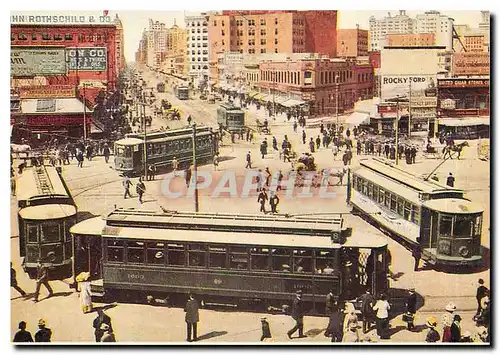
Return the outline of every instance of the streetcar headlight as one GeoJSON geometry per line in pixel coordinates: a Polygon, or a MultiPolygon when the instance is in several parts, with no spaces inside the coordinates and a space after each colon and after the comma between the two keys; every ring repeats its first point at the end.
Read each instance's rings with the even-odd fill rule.
{"type": "Polygon", "coordinates": [[[471,253],[469,249],[465,246],[461,246],[458,251],[460,255],[461,256],[465,258],[469,257],[471,253]]]}

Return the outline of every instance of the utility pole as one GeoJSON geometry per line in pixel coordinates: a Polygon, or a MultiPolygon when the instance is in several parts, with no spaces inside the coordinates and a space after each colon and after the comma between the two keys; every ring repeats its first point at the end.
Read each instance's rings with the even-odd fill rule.
{"type": "Polygon", "coordinates": [[[84,95],[83,100],[83,124],[84,138],[84,144],[86,144],[87,138],[87,134],[86,115],[86,83],[83,83],[83,91],[84,95]]]}
{"type": "Polygon", "coordinates": [[[339,89],[338,76],[335,77],[336,85],[336,122],[336,128],[337,132],[339,128],[339,110],[338,106],[339,102],[339,89]]]}
{"type": "Polygon", "coordinates": [[[146,124],[146,113],[145,108],[146,102],[145,97],[145,93],[143,90],[142,95],[142,113],[143,131],[144,137],[143,135],[144,143],[144,156],[143,154],[144,160],[144,178],[147,182],[148,173],[147,164],[147,145],[146,141],[147,137],[146,124]]]}
{"type": "Polygon", "coordinates": [[[412,137],[411,136],[411,104],[412,96],[411,83],[411,79],[409,82],[409,98],[408,115],[408,138],[412,137]]]}
{"type": "Polygon", "coordinates": [[[395,129],[395,147],[396,151],[395,156],[395,164],[398,165],[399,159],[399,134],[398,126],[399,124],[399,94],[397,97],[397,108],[396,112],[395,129]]]}
{"type": "Polygon", "coordinates": [[[192,150],[193,154],[192,156],[193,160],[193,164],[192,181],[194,184],[195,209],[195,212],[199,212],[199,202],[198,198],[197,179],[197,172],[196,151],[196,123],[193,123],[192,128],[193,132],[192,133],[192,144],[193,148],[192,150]]]}

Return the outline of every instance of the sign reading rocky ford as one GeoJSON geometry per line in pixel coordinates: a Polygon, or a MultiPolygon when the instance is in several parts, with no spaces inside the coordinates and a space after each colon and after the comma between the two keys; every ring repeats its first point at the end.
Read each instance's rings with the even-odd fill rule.
{"type": "Polygon", "coordinates": [[[66,56],[69,70],[92,71],[107,71],[107,49],[104,47],[83,47],[81,48],[67,48],[66,52],[66,56]]]}
{"type": "Polygon", "coordinates": [[[419,96],[435,96],[436,80],[436,74],[432,75],[383,75],[381,79],[381,95],[383,99],[388,99],[398,97],[408,97],[411,89],[412,95],[419,96]]]}
{"type": "Polygon", "coordinates": [[[66,74],[66,64],[64,48],[57,48],[11,47],[11,76],[16,77],[31,77],[39,75],[57,75],[66,74]]]}

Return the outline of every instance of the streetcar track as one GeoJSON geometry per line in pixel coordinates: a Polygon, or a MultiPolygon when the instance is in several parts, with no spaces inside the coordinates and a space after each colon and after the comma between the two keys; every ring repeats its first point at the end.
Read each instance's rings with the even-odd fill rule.
{"type": "MultiPolygon", "coordinates": [[[[113,183],[118,182],[121,180],[120,179],[109,181],[102,183],[98,184],[83,188],[85,189],[75,194],[73,194],[73,197],[76,197],[86,192],[95,188],[103,186],[109,184],[113,183]]],[[[76,189],[74,190],[79,190],[77,189],[76,189]]]]}

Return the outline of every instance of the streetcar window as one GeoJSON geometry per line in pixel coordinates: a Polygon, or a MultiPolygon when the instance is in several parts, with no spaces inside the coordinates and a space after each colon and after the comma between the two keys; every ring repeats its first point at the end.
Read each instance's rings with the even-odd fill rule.
{"type": "Polygon", "coordinates": [[[55,242],[60,241],[60,232],[59,225],[57,224],[42,224],[41,227],[41,241],[44,242],[55,242]]]}
{"type": "Polygon", "coordinates": [[[124,154],[124,147],[122,146],[116,145],[115,148],[115,154],[118,156],[123,156],[124,154]]]}
{"type": "Polygon", "coordinates": [[[124,260],[124,252],[123,243],[122,241],[112,240],[108,240],[107,243],[107,253],[108,261],[111,262],[123,262],[124,260]]]}
{"type": "Polygon", "coordinates": [[[246,247],[230,247],[229,261],[230,265],[229,263],[231,269],[248,269],[249,264],[248,263],[248,252],[246,247]]]}
{"type": "Polygon", "coordinates": [[[378,202],[379,200],[379,186],[374,184],[373,189],[373,201],[378,202]]]}
{"type": "Polygon", "coordinates": [[[384,199],[385,193],[384,189],[380,188],[379,193],[379,197],[378,201],[381,205],[382,204],[384,203],[384,199]]]}
{"type": "Polygon", "coordinates": [[[475,218],[474,231],[474,235],[481,235],[482,221],[482,216],[478,216],[475,218]]]}
{"type": "Polygon", "coordinates": [[[388,209],[390,206],[390,199],[391,193],[389,191],[385,191],[385,197],[384,204],[388,209]]]}
{"type": "Polygon", "coordinates": [[[412,208],[412,204],[407,201],[405,201],[404,206],[404,219],[410,221],[410,216],[412,208]]]}
{"type": "Polygon", "coordinates": [[[443,236],[450,236],[452,233],[452,223],[453,219],[451,216],[441,215],[440,222],[440,235],[443,236]]]}
{"type": "Polygon", "coordinates": [[[420,214],[418,206],[412,204],[411,219],[412,222],[418,225],[420,224],[420,214]]]}
{"type": "Polygon", "coordinates": [[[403,216],[404,208],[404,201],[403,199],[398,197],[397,200],[397,213],[401,216],[403,216]]]}
{"type": "Polygon", "coordinates": [[[273,271],[289,272],[293,271],[291,270],[292,264],[291,251],[288,249],[283,248],[279,248],[277,249],[273,249],[272,254],[272,261],[273,271]]]}
{"type": "Polygon", "coordinates": [[[294,250],[293,253],[293,271],[297,273],[311,273],[313,268],[311,267],[313,266],[312,259],[312,251],[308,250],[294,250]]]}
{"type": "Polygon", "coordinates": [[[357,176],[355,175],[353,175],[352,182],[352,186],[354,190],[358,190],[357,187],[357,176]]]}
{"type": "Polygon", "coordinates": [[[147,244],[147,263],[154,264],[158,264],[163,265],[165,260],[164,243],[157,243],[153,242],[147,244]]]}
{"type": "Polygon", "coordinates": [[[226,267],[226,248],[217,246],[209,246],[209,267],[214,268],[225,269],[226,267]]]}
{"type": "Polygon", "coordinates": [[[38,227],[35,225],[26,224],[26,229],[27,239],[28,243],[37,243],[38,241],[38,227]]]}
{"type": "Polygon", "coordinates": [[[392,211],[396,212],[397,210],[397,204],[396,200],[397,202],[396,195],[394,194],[390,194],[390,199],[391,197],[390,203],[390,207],[391,211],[392,211]]]}
{"type": "Polygon", "coordinates": [[[454,235],[457,236],[464,236],[462,237],[470,236],[472,235],[473,229],[474,224],[473,217],[469,215],[456,215],[455,217],[454,226],[453,231],[454,229],[454,235]]]}
{"type": "Polygon", "coordinates": [[[252,248],[251,251],[251,259],[252,261],[251,266],[253,270],[269,270],[269,249],[267,248],[252,248]]]}
{"type": "Polygon", "coordinates": [[[206,255],[205,251],[206,249],[205,245],[199,244],[193,244],[189,245],[189,256],[188,261],[189,265],[187,266],[196,267],[205,267],[206,265],[206,255]]]}
{"type": "Polygon", "coordinates": [[[144,243],[140,242],[132,242],[130,241],[126,244],[128,244],[127,253],[127,261],[130,263],[144,263],[145,256],[144,249],[144,243]]]}
{"type": "Polygon", "coordinates": [[[369,182],[368,183],[368,197],[371,198],[373,197],[373,183],[369,182]]]}
{"type": "Polygon", "coordinates": [[[133,157],[132,156],[132,150],[130,146],[126,146],[125,148],[124,146],[124,151],[123,156],[127,158],[133,157]]]}
{"type": "Polygon", "coordinates": [[[184,265],[185,263],[185,250],[184,245],[180,244],[168,244],[168,264],[171,265],[184,265]]]}
{"type": "Polygon", "coordinates": [[[363,179],[362,182],[362,193],[363,195],[367,195],[367,181],[363,179]]]}
{"type": "Polygon", "coordinates": [[[318,250],[316,251],[316,255],[315,262],[316,260],[315,271],[317,273],[324,273],[329,274],[331,269],[333,271],[334,262],[333,264],[333,256],[334,258],[333,252],[324,250],[318,250]]]}

